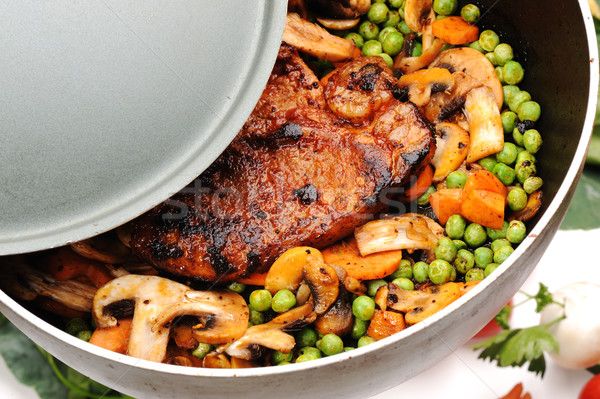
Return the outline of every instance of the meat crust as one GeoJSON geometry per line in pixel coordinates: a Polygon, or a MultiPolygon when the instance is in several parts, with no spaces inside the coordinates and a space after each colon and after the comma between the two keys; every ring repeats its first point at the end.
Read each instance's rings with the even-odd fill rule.
{"type": "Polygon", "coordinates": [[[403,185],[431,159],[435,144],[433,133],[414,105],[394,100],[395,81],[391,71],[380,57],[362,58],[346,65],[332,75],[323,87],[294,49],[284,44],[262,97],[240,133],[223,154],[186,189],[134,221],[131,246],[135,253],[158,268],[177,275],[214,282],[226,282],[255,271],[266,271],[281,253],[294,246],[307,245],[322,248],[348,235],[386,207],[384,197],[388,188],[403,185]]]}

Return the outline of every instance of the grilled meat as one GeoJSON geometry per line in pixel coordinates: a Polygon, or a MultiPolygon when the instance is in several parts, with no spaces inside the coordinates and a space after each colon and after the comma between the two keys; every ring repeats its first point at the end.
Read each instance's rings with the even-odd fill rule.
{"type": "Polygon", "coordinates": [[[367,222],[376,213],[385,209],[383,198],[388,188],[403,185],[431,159],[435,144],[433,133],[421,117],[415,105],[395,100],[396,80],[381,57],[362,58],[349,63],[330,76],[323,86],[293,48],[284,44],[262,97],[240,133],[223,154],[186,189],[134,221],[131,246],[135,253],[158,268],[174,274],[209,281],[226,282],[255,271],[265,271],[282,252],[294,246],[307,245],[322,248],[352,233],[355,228],[367,222]]]}

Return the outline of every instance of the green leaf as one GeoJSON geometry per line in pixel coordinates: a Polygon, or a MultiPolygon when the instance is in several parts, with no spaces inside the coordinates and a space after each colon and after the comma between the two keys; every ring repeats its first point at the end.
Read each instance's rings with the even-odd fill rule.
{"type": "Polygon", "coordinates": [[[497,323],[501,327],[505,330],[506,330],[510,329],[509,320],[512,308],[514,307],[507,305],[503,307],[503,308],[494,318],[497,323]]]}
{"type": "Polygon", "coordinates": [[[538,359],[544,356],[544,351],[558,351],[558,343],[545,325],[540,325],[519,330],[518,332],[508,339],[499,351],[499,366],[503,367],[510,366],[522,366],[526,361],[533,362],[530,366],[530,370],[539,373],[543,376],[545,371],[545,362],[538,359]]]}
{"type": "Polygon", "coordinates": [[[19,381],[24,384],[33,387],[42,399],[62,399],[66,398],[68,394],[68,390],[56,377],[44,357],[37,349],[34,343],[22,333],[3,316],[0,318],[0,354],[4,359],[8,367],[19,381]]]}
{"type": "Polygon", "coordinates": [[[544,307],[554,302],[552,296],[552,295],[548,289],[548,287],[541,283],[539,283],[539,288],[538,292],[534,297],[536,304],[536,312],[539,313],[543,310],[544,307]]]}
{"type": "Polygon", "coordinates": [[[598,204],[600,201],[600,171],[594,168],[586,167],[583,172],[578,186],[574,194],[573,199],[569,207],[564,220],[560,229],[592,229],[600,227],[600,208],[598,204]]]}

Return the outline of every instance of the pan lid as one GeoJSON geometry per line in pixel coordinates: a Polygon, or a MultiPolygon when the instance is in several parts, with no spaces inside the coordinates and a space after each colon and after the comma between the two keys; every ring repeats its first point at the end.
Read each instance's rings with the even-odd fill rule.
{"type": "Polygon", "coordinates": [[[157,0],[99,0],[27,2],[9,0],[0,3],[3,22],[0,28],[0,88],[0,255],[28,252],[58,246],[96,235],[130,220],[164,200],[190,182],[216,159],[237,133],[251,112],[265,86],[279,48],[285,20],[286,2],[265,0],[244,1],[234,0],[183,0],[172,2],[157,0]]]}

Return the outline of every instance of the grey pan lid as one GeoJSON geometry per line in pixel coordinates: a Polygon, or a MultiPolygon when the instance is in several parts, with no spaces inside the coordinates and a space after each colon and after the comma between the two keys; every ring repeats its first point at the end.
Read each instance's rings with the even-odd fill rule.
{"type": "Polygon", "coordinates": [[[274,63],[283,31],[286,9],[286,1],[260,0],[245,1],[233,0],[129,0],[31,1],[8,0],[0,2],[0,49],[0,231],[0,255],[28,252],[65,244],[101,233],[130,220],[178,191],[200,173],[222,152],[244,123],[262,92],[274,63]]]}

